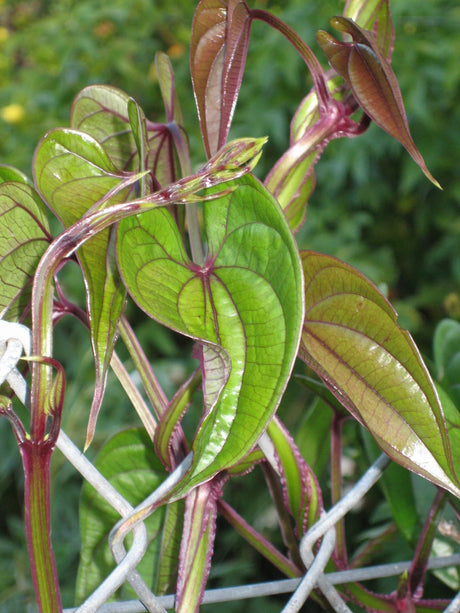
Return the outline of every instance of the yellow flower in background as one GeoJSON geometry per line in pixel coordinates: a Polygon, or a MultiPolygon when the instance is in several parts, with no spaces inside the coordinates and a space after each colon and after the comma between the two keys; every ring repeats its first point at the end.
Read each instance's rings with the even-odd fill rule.
{"type": "Polygon", "coordinates": [[[23,106],[17,103],[13,103],[4,107],[0,109],[0,116],[6,123],[11,124],[16,124],[22,121],[25,116],[25,111],[23,106]]]}
{"type": "MultiPolygon", "coordinates": [[[[0,26],[0,43],[4,42],[9,36],[9,31],[7,28],[3,27],[0,26]]],[[[1,1],[0,3],[1,5],[1,1]]]]}
{"type": "Polygon", "coordinates": [[[179,43],[174,43],[168,48],[167,52],[168,56],[172,59],[176,59],[182,57],[186,50],[185,46],[179,43]]]}

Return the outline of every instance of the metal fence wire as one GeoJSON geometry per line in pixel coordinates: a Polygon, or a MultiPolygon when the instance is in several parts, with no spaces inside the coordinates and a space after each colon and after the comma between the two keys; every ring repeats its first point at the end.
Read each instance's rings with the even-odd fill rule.
{"type": "MultiPolygon", "coordinates": [[[[175,606],[175,596],[155,596],[136,570],[148,547],[147,531],[142,521],[133,521],[133,517],[146,513],[153,503],[165,495],[182,477],[189,467],[189,457],[153,492],[139,505],[135,508],[109,483],[62,430],[56,446],[74,467],[120,515],[120,520],[114,527],[109,540],[116,567],[80,607],[64,609],[64,613],[141,613],[147,611],[151,613],[164,613],[175,606]],[[139,599],[125,602],[107,603],[111,596],[126,582],[130,583],[139,599]],[[119,538],[113,539],[114,533],[127,535],[130,531],[133,537],[131,548],[127,552],[119,538]]],[[[307,571],[303,579],[291,579],[219,589],[207,590],[204,595],[203,604],[219,603],[282,594],[292,594],[281,613],[294,613],[301,610],[313,589],[318,589],[337,613],[352,613],[335,586],[341,584],[399,575],[410,567],[411,561],[329,573],[324,572],[335,545],[335,524],[353,508],[379,479],[390,460],[383,453],[347,494],[320,519],[301,540],[300,552],[307,571]],[[315,554],[312,547],[320,540],[321,544],[315,554]]],[[[6,380],[23,405],[27,405],[27,384],[16,366],[22,354],[30,355],[31,339],[30,330],[24,325],[0,320],[0,385],[6,380]]],[[[460,554],[432,558],[427,568],[436,569],[460,565],[460,554]]],[[[458,613],[460,609],[460,592],[445,609],[445,613],[458,613]]]]}

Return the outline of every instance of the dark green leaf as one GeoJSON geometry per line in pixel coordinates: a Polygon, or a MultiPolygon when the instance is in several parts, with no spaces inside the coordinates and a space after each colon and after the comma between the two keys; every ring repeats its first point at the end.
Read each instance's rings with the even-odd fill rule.
{"type": "MultiPolygon", "coordinates": [[[[166,478],[167,473],[155,455],[151,441],[145,431],[132,429],[118,433],[103,447],[96,460],[95,466],[104,476],[133,507],[142,502],[166,478]]],[[[108,543],[108,536],[114,525],[120,518],[117,512],[86,482],[83,487],[80,506],[81,554],[76,587],[76,597],[78,602],[83,601],[115,567],[108,543]]],[[[162,573],[159,557],[162,540],[162,533],[165,508],[161,507],[145,521],[150,545],[137,569],[149,586],[155,573],[162,573]]],[[[168,582],[163,578],[163,584],[168,582]]]]}
{"type": "Polygon", "coordinates": [[[453,400],[457,407],[460,407],[460,323],[454,320],[446,320],[440,322],[436,328],[433,342],[434,356],[437,372],[437,378],[453,400]]]}
{"type": "MultiPolygon", "coordinates": [[[[410,544],[415,545],[420,527],[415,497],[413,487],[413,479],[411,473],[406,470],[401,466],[395,463],[391,463],[385,470],[379,480],[379,485],[382,489],[384,493],[391,510],[391,515],[396,525],[403,536],[410,544]]],[[[364,431],[364,440],[366,447],[367,454],[372,462],[376,460],[381,452],[374,440],[368,432],[364,431]]]]}

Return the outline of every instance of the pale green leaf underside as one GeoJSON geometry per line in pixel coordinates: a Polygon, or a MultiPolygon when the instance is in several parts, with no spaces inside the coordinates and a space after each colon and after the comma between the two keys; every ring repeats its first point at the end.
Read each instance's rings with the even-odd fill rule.
{"type": "Polygon", "coordinates": [[[331,257],[304,251],[301,255],[305,275],[306,291],[306,313],[300,351],[301,356],[325,381],[334,393],[354,416],[368,428],[381,447],[391,458],[459,496],[460,492],[452,465],[450,448],[444,419],[437,395],[427,370],[410,335],[398,327],[395,313],[390,304],[366,278],[351,267],[331,257]]]}
{"type": "Polygon", "coordinates": [[[104,148],[117,168],[137,170],[138,163],[136,145],[128,118],[127,108],[130,98],[125,92],[116,88],[102,85],[93,85],[84,89],[78,94],[73,102],[70,121],[71,127],[92,135],[104,148]]]}
{"type": "Polygon", "coordinates": [[[203,343],[204,389],[207,414],[200,425],[193,445],[194,462],[183,489],[209,479],[220,470],[232,466],[251,450],[276,409],[290,373],[296,353],[302,317],[302,279],[297,250],[291,233],[279,206],[261,184],[250,175],[224,186],[236,188],[228,195],[203,203],[204,230],[208,243],[208,257],[202,269],[189,261],[172,217],[166,209],[159,209],[119,223],[117,245],[120,270],[129,292],[139,305],[151,316],[168,326],[203,343]]]}
{"type": "Polygon", "coordinates": [[[15,321],[20,321],[29,308],[32,283],[37,266],[51,239],[44,206],[34,189],[25,183],[13,182],[8,182],[0,184],[0,318],[15,321]]]}

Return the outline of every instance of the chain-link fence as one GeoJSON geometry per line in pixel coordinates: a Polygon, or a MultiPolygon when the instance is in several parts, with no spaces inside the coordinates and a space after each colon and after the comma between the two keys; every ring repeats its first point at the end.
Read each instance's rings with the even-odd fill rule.
{"type": "MultiPolygon", "coordinates": [[[[177,484],[190,465],[190,456],[147,498],[135,508],[109,483],[62,430],[56,446],[74,467],[119,514],[121,519],[112,529],[109,541],[117,566],[80,607],[64,609],[65,613],[139,613],[147,611],[154,613],[164,612],[168,609],[174,609],[175,599],[173,595],[156,597],[135,570],[148,548],[147,532],[143,522],[135,519],[142,514],[145,520],[145,511],[177,484]],[[127,581],[138,595],[139,600],[111,603],[106,602],[127,581]],[[119,535],[124,536],[131,532],[133,537],[131,546],[127,552],[119,535]]],[[[390,460],[383,454],[368,470],[349,492],[316,523],[301,540],[300,551],[302,559],[308,570],[302,579],[291,579],[205,591],[203,604],[209,604],[281,594],[292,594],[282,612],[293,613],[301,610],[314,589],[319,590],[337,613],[352,613],[350,609],[335,586],[341,584],[399,575],[410,568],[411,561],[329,573],[324,572],[335,546],[335,526],[362,498],[379,479],[390,460]],[[322,542],[314,554],[313,547],[318,541],[322,542]]],[[[30,355],[30,331],[25,326],[0,320],[0,385],[6,380],[21,402],[28,406],[28,385],[16,366],[23,352],[30,355]]],[[[427,568],[436,569],[460,565],[460,554],[431,559],[427,568]]],[[[460,611],[460,592],[445,609],[445,613],[455,613],[460,611]]]]}

